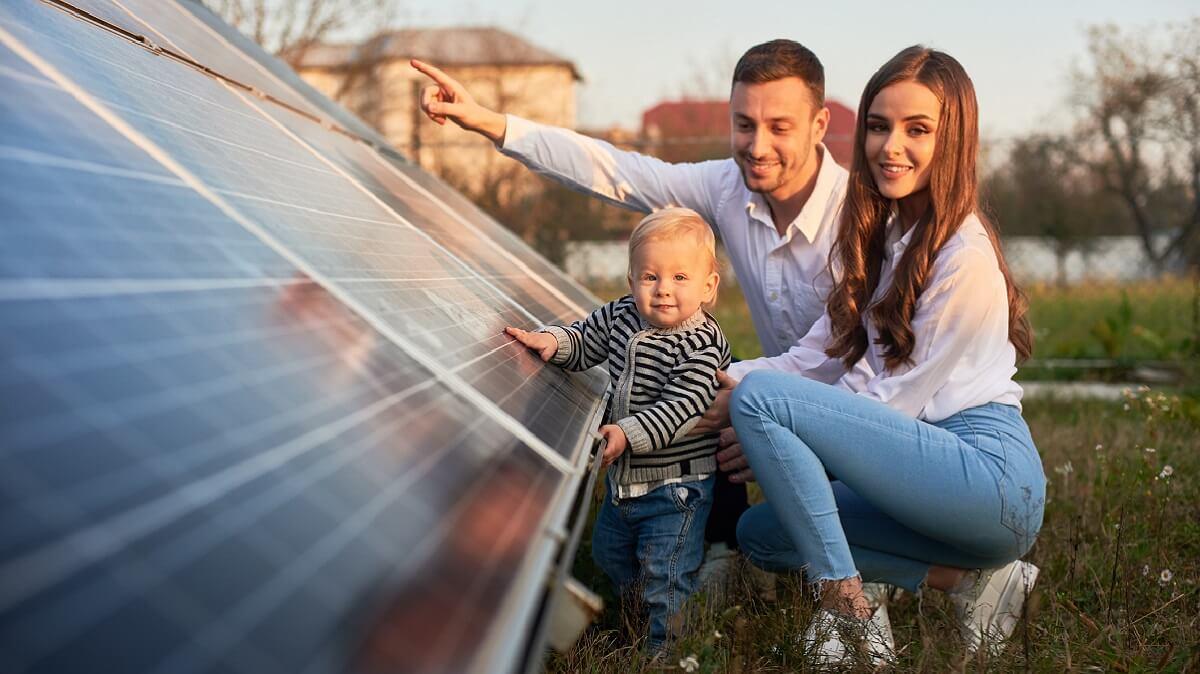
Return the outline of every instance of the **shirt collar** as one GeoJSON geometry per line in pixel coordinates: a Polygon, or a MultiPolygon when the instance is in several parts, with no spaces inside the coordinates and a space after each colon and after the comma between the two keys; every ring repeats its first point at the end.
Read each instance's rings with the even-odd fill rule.
{"type": "MultiPolygon", "coordinates": [[[[813,191],[799,214],[793,222],[789,224],[789,230],[795,226],[810,243],[814,241],[823,221],[828,202],[836,183],[838,167],[824,144],[820,143],[817,147],[820,165],[813,191]]],[[[750,191],[746,205],[747,214],[750,218],[775,229],[774,222],[764,196],[750,191]]]]}
{"type": "Polygon", "coordinates": [[[888,219],[885,225],[886,237],[884,251],[884,255],[887,260],[899,259],[909,244],[915,230],[915,226],[911,227],[906,231],[902,231],[897,204],[893,201],[888,219]]]}

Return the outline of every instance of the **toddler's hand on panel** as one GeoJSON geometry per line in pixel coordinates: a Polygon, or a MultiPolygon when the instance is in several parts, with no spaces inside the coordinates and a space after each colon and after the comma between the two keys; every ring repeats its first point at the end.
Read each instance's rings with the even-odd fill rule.
{"type": "Polygon", "coordinates": [[[557,352],[558,344],[557,340],[553,335],[543,332],[532,332],[513,327],[506,327],[505,333],[509,335],[528,348],[536,352],[544,362],[548,362],[557,352]]]}

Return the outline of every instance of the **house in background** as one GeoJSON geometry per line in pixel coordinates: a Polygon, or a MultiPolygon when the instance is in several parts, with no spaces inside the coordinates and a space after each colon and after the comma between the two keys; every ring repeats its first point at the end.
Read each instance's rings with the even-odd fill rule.
{"type": "Polygon", "coordinates": [[[434,64],[461,82],[482,105],[544,123],[573,128],[576,123],[576,84],[582,80],[574,63],[506,31],[491,27],[459,28],[401,29],[384,33],[360,44],[322,44],[309,48],[297,70],[304,79],[330,97],[348,107],[385,136],[391,144],[423,168],[432,171],[473,195],[487,195],[504,202],[538,187],[537,180],[524,180],[515,162],[495,152],[488,141],[451,125],[434,125],[419,112],[418,102],[421,90],[430,81],[408,65],[413,57],[434,64]]]}
{"type": "Polygon", "coordinates": [[[670,162],[692,162],[729,156],[730,113],[728,100],[685,100],[661,102],[642,113],[641,134],[645,144],[644,151],[670,162]]]}

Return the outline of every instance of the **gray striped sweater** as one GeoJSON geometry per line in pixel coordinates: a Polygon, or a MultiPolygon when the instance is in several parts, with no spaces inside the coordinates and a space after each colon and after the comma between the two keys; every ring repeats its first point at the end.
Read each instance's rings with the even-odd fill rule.
{"type": "Polygon", "coordinates": [[[677,482],[708,475],[716,471],[717,434],[686,436],[717,396],[716,372],[730,365],[729,344],[715,320],[701,311],[672,329],[654,328],[638,312],[630,294],[597,309],[584,319],[567,326],[550,326],[544,330],[557,338],[559,348],[550,362],[575,372],[606,363],[613,385],[610,419],[622,428],[630,444],[615,466],[616,482],[621,486],[677,482]]]}

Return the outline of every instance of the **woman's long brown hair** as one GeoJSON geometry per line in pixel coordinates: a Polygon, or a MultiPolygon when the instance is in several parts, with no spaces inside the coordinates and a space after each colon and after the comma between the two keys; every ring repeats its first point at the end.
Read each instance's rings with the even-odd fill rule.
{"type": "Polygon", "coordinates": [[[974,86],[960,63],[945,53],[916,45],[900,52],[876,71],[863,92],[859,108],[850,176],[838,234],[829,258],[831,265],[840,265],[841,276],[829,296],[827,308],[831,319],[831,340],[826,352],[851,367],[865,354],[869,343],[863,313],[877,326],[886,367],[891,371],[910,361],[914,345],[912,322],[917,302],[928,281],[938,252],[969,215],[975,214],[983,224],[991,240],[1008,291],[1009,338],[1022,361],[1032,352],[1032,331],[1026,315],[1028,306],[1025,296],[1014,283],[1002,253],[996,229],[979,209],[977,192],[978,118],[974,86]],[[914,81],[929,88],[940,101],[940,116],[930,168],[929,209],[913,227],[912,237],[896,268],[892,285],[873,305],[871,301],[879,282],[891,204],[876,188],[865,150],[867,112],[878,93],[888,86],[902,81],[914,81]]]}

